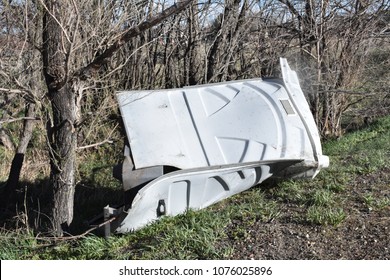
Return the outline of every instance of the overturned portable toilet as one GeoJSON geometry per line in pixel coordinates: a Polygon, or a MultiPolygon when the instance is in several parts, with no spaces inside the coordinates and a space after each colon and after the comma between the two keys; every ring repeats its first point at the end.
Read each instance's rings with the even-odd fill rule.
{"type": "Polygon", "coordinates": [[[272,176],[289,178],[294,177],[314,178],[321,168],[327,167],[329,163],[328,157],[323,155],[318,131],[307,102],[300,87],[296,73],[290,69],[286,59],[280,58],[283,79],[252,79],[164,90],[132,91],[121,91],[117,96],[129,144],[125,149],[124,163],[114,169],[114,175],[123,182],[123,186],[128,198],[125,206],[117,209],[106,207],[105,218],[115,215],[121,216],[116,225],[105,230],[123,233],[137,229],[166,215],[176,215],[190,209],[202,209],[221,200],[246,190],[272,176]]]}

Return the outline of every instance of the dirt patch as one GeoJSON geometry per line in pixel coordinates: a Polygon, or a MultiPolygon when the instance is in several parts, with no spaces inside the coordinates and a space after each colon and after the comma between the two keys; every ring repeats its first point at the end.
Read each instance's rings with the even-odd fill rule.
{"type": "Polygon", "coordinates": [[[297,205],[293,204],[281,206],[284,211],[280,217],[267,223],[259,221],[254,223],[240,239],[230,234],[242,225],[238,223],[231,224],[227,231],[230,238],[225,242],[234,247],[234,252],[230,258],[235,259],[350,259],[390,259],[390,207],[388,203],[381,203],[390,200],[390,169],[388,168],[372,174],[358,175],[347,187],[343,194],[343,208],[346,214],[346,218],[339,226],[319,226],[306,223],[298,218],[304,210],[297,205]]]}

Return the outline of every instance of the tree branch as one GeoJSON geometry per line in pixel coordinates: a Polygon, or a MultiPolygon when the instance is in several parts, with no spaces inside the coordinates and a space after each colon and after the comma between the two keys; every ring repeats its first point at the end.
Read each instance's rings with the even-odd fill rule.
{"type": "Polygon", "coordinates": [[[33,117],[22,117],[18,118],[13,118],[4,120],[0,120],[0,124],[6,123],[10,123],[18,121],[31,120],[40,120],[39,118],[33,117]]]}
{"type": "Polygon", "coordinates": [[[297,16],[297,17],[300,21],[302,17],[293,5],[289,0],[279,0],[280,3],[281,1],[281,3],[286,5],[290,11],[290,12],[296,16],[297,16]]]}
{"type": "Polygon", "coordinates": [[[111,140],[107,139],[103,141],[98,143],[88,145],[76,148],[78,149],[76,150],[81,150],[90,148],[100,146],[107,143],[111,144],[114,142],[111,140]]]}
{"type": "Polygon", "coordinates": [[[317,92],[319,93],[339,93],[355,95],[359,95],[370,96],[375,95],[375,93],[369,92],[360,92],[348,90],[344,90],[340,89],[339,90],[335,89],[337,90],[325,90],[317,92]]]}
{"type": "Polygon", "coordinates": [[[24,90],[16,89],[0,88],[1,93],[2,92],[14,94],[23,94],[28,93],[24,90]]]}
{"type": "MultiPolygon", "coordinates": [[[[36,97],[33,92],[28,89],[14,89],[4,88],[0,88],[0,92],[4,92],[10,94],[11,96],[15,94],[22,95],[23,98],[29,102],[34,103],[36,103],[37,98],[36,97]]],[[[21,86],[17,80],[16,78],[15,80],[17,84],[21,87],[21,86]]]]}
{"type": "Polygon", "coordinates": [[[76,72],[74,76],[78,76],[82,79],[86,79],[94,75],[99,70],[101,66],[105,64],[110,57],[125,44],[132,38],[136,37],[143,32],[155,26],[160,23],[164,20],[171,16],[180,12],[186,8],[194,0],[183,0],[176,3],[164,10],[160,13],[148,19],[133,27],[128,30],[121,36],[109,47],[101,54],[97,57],[89,64],[80,70],[81,71],[76,72]]]}

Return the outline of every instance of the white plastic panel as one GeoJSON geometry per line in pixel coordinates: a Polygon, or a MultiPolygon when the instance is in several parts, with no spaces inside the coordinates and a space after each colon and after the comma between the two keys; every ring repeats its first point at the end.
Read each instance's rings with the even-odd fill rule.
{"type": "MultiPolygon", "coordinates": [[[[154,91],[121,92],[118,96],[119,102],[136,168],[140,168],[161,165],[175,166],[180,169],[196,168],[206,166],[240,163],[272,159],[291,158],[302,158],[315,160],[313,146],[314,142],[307,133],[307,129],[297,108],[284,87],[279,83],[258,79],[253,80],[241,81],[190,87],[181,89],[154,91]]],[[[308,106],[302,94],[303,100],[308,106]]]]}
{"type": "Polygon", "coordinates": [[[199,210],[215,203],[221,200],[248,189],[254,185],[263,181],[281,170],[298,162],[297,160],[280,160],[278,161],[265,161],[253,163],[239,164],[208,168],[201,168],[186,170],[182,170],[167,174],[153,181],[140,190],[133,202],[131,209],[128,210],[127,215],[116,230],[119,233],[124,233],[138,229],[160,218],[159,212],[163,209],[163,216],[171,216],[183,213],[189,209],[199,210]]]}
{"type": "Polygon", "coordinates": [[[328,167],[329,161],[327,156],[322,155],[321,144],[317,129],[295,72],[291,70],[285,59],[280,59],[284,81],[255,79],[197,86],[170,90],[142,91],[127,91],[118,94],[118,99],[127,134],[136,171],[146,167],[173,166],[182,170],[166,174],[155,179],[142,188],[135,197],[128,214],[116,232],[126,232],[139,228],[164,215],[176,215],[190,209],[200,209],[247,189],[274,175],[285,177],[314,177],[322,167],[328,167]]]}
{"type": "Polygon", "coordinates": [[[130,92],[126,92],[118,94],[118,100],[131,149],[134,162],[136,168],[141,168],[159,165],[164,165],[175,166],[179,168],[190,168],[196,166],[205,166],[207,163],[195,130],[183,96],[183,92],[178,90],[156,92],[152,91],[130,92]]]}

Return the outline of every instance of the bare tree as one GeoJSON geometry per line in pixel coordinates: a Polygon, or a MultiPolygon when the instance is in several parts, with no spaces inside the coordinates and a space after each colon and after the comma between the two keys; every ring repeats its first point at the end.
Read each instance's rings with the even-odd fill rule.
{"type": "Polygon", "coordinates": [[[126,5],[119,0],[118,4],[122,11],[115,10],[114,15],[118,17],[116,25],[119,29],[114,36],[101,45],[102,51],[98,53],[88,62],[80,67],[74,60],[77,56],[72,57],[72,53],[83,43],[88,43],[88,37],[85,42],[79,41],[84,33],[79,32],[81,18],[88,15],[81,14],[77,3],[73,1],[67,5],[54,1],[46,1],[45,5],[44,26],[44,71],[53,113],[52,124],[49,131],[52,153],[52,180],[54,195],[53,216],[54,226],[58,235],[62,234],[62,230],[72,222],[73,216],[73,204],[75,184],[75,153],[77,146],[76,130],[78,125],[80,108],[78,103],[82,96],[83,89],[87,81],[92,78],[100,71],[102,66],[126,43],[132,38],[151,28],[170,16],[180,12],[192,2],[188,0],[179,2],[167,8],[157,15],[150,14],[146,19],[139,23],[121,30],[126,21],[122,15],[128,13],[132,6],[126,5]],[[73,16],[73,21],[68,20],[73,16]]]}
{"type": "Polygon", "coordinates": [[[5,190],[3,196],[7,198],[13,197],[17,189],[20,175],[26,151],[32,135],[33,128],[36,122],[36,112],[40,105],[40,99],[43,95],[43,79],[41,73],[40,54],[36,47],[40,44],[39,37],[41,30],[41,24],[37,18],[32,14],[28,3],[13,4],[4,2],[0,5],[3,11],[0,25],[2,30],[0,36],[2,43],[2,49],[0,59],[0,75],[2,79],[2,83],[0,91],[5,98],[5,105],[18,104],[25,109],[24,117],[13,118],[0,121],[0,124],[6,122],[17,120],[23,121],[23,127],[20,134],[20,137],[11,166],[5,190]]]}
{"type": "Polygon", "coordinates": [[[83,1],[26,0],[21,1],[1,1],[0,6],[0,103],[2,109],[0,123],[0,137],[11,149],[15,149],[15,157],[8,180],[8,191],[16,188],[25,152],[37,119],[42,119],[47,133],[46,137],[51,166],[52,206],[51,216],[55,235],[61,235],[72,222],[78,152],[110,142],[116,126],[107,128],[105,118],[94,117],[96,111],[109,110],[113,100],[112,91],[119,89],[169,88],[203,83],[264,76],[278,75],[278,58],[285,55],[300,73],[300,77],[321,133],[325,136],[339,135],[341,131],[341,118],[344,111],[357,100],[350,93],[359,93],[365,84],[361,76],[368,69],[365,64],[377,43],[383,41],[388,31],[388,15],[389,5],[386,1],[301,0],[257,1],[252,0],[206,1],[202,2],[183,0],[173,4],[170,0],[114,1],[90,0],[83,1]],[[21,130],[17,147],[10,141],[4,128],[8,123],[18,121],[21,130]],[[105,128],[95,135],[97,125],[105,128]]]}
{"type": "Polygon", "coordinates": [[[302,69],[307,69],[305,84],[309,85],[308,90],[312,111],[322,136],[338,136],[342,134],[341,121],[342,113],[350,106],[351,96],[344,91],[337,89],[344,89],[356,86],[356,79],[361,71],[367,56],[367,51],[370,46],[370,36],[376,32],[381,13],[389,7],[385,2],[353,0],[349,1],[330,1],[326,0],[318,1],[307,0],[299,1],[279,0],[289,12],[289,15],[283,23],[282,28],[293,34],[296,34],[299,48],[299,63],[302,69]]]}
{"type": "MultiPolygon", "coordinates": [[[[153,1],[139,1],[135,3],[126,1],[106,1],[94,0],[78,2],[73,0],[66,1],[48,0],[27,0],[19,1],[14,4],[2,3],[3,12],[8,18],[12,18],[12,13],[23,15],[23,26],[17,28],[17,34],[10,34],[11,41],[22,39],[23,46],[19,48],[21,56],[34,61],[38,67],[30,71],[22,71],[26,82],[20,82],[14,73],[5,73],[4,75],[10,78],[9,88],[2,88],[2,92],[12,92],[32,97],[32,100],[42,102],[42,88],[46,94],[44,98],[43,109],[47,118],[47,134],[51,166],[52,204],[52,227],[55,235],[62,235],[73,220],[73,208],[75,184],[77,137],[82,119],[81,105],[87,89],[93,87],[107,70],[111,59],[132,39],[139,36],[145,36],[145,32],[171,16],[184,10],[192,1],[180,1],[157,12],[153,8],[153,1]],[[41,85],[39,81],[40,77],[35,77],[36,69],[43,71],[45,87],[34,89],[34,85],[41,85]],[[31,22],[37,23],[31,26],[31,22]],[[33,52],[37,54],[32,57],[33,52]]],[[[32,128],[29,122],[33,115],[35,103],[31,101],[28,105],[24,132],[31,135],[32,128]]],[[[28,141],[28,137],[24,141],[20,141],[20,150],[25,151],[28,141]]],[[[9,180],[10,184],[15,180],[9,180]]],[[[12,67],[7,68],[10,72],[12,67]]]]}
{"type": "Polygon", "coordinates": [[[249,7],[248,1],[243,1],[235,0],[233,1],[225,1],[223,13],[215,20],[214,25],[214,39],[207,53],[207,81],[223,81],[229,79],[228,77],[233,64],[235,63],[233,58],[239,46],[240,36],[242,36],[246,33],[248,29],[245,29],[245,17],[249,7]]]}

